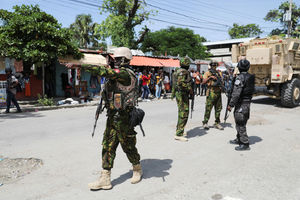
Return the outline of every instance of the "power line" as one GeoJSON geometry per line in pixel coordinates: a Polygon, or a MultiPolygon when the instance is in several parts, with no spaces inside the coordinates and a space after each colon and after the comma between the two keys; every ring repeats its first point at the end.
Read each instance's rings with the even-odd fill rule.
{"type": "Polygon", "coordinates": [[[162,10],[178,15],[186,17],[190,19],[196,20],[197,21],[199,20],[203,22],[207,22],[209,23],[216,24],[227,27],[229,28],[230,26],[226,24],[223,24],[209,21],[201,19],[195,18],[194,17],[183,14],[173,11],[163,8],[153,5],[149,3],[146,4],[148,5],[155,8],[162,10]]]}
{"type": "MultiPolygon", "coordinates": [[[[173,6],[175,5],[170,5],[162,3],[163,2],[158,2],[155,0],[151,0],[152,2],[160,5],[161,6],[166,6],[170,8],[173,8],[177,10],[177,9],[181,10],[179,11],[180,15],[184,11],[188,12],[189,14],[193,14],[194,14],[194,11],[195,13],[196,16],[199,13],[195,12],[194,10],[193,13],[192,12],[192,11],[195,7],[192,8],[188,10],[182,8],[189,8],[186,5],[185,3],[185,5],[180,7],[180,8],[173,6]]],[[[201,17],[207,17],[213,19],[217,19],[219,21],[221,20],[222,22],[224,19],[224,18],[222,19],[214,16],[203,14],[203,12],[201,12],[201,17]]],[[[229,26],[229,25],[223,23],[222,25],[226,25],[229,26]]],[[[202,21],[207,19],[201,19],[202,21]]],[[[219,22],[218,24],[218,25],[222,23],[219,22]]],[[[179,3],[178,6],[180,6],[179,3]]],[[[201,20],[198,18],[197,18],[197,19],[201,20]]],[[[216,23],[215,21],[214,23],[216,23]]]]}
{"type": "Polygon", "coordinates": [[[233,10],[229,9],[219,6],[205,2],[201,1],[197,0],[199,1],[192,1],[192,2],[197,4],[201,6],[208,7],[216,9],[223,10],[223,11],[233,15],[236,16],[238,15],[239,16],[245,17],[249,19],[251,18],[254,19],[254,18],[256,19],[260,19],[261,21],[261,18],[251,15],[243,13],[245,12],[240,12],[237,10],[233,10]]]}
{"type": "MultiPolygon", "coordinates": [[[[211,30],[218,31],[227,32],[227,31],[219,29],[210,28],[197,26],[192,25],[188,25],[177,23],[167,21],[159,19],[153,18],[148,18],[155,21],[158,21],[171,24],[176,25],[188,27],[193,28],[197,28],[211,30]]],[[[70,1],[79,3],[84,4],[86,4],[94,7],[98,7],[110,10],[111,10],[113,9],[105,8],[106,7],[96,5],[91,3],[87,3],[79,0],[68,0],[70,1]]],[[[190,18],[192,17],[189,16],[185,16],[190,18]]],[[[182,14],[177,13],[180,15],[182,14]]],[[[170,12],[172,12],[171,10],[170,12]]],[[[182,16],[184,16],[183,14],[182,16]]],[[[227,28],[227,25],[226,26],[227,28]]]]}
{"type": "Polygon", "coordinates": [[[167,21],[159,19],[153,18],[148,18],[155,21],[157,21],[162,22],[175,25],[188,27],[195,28],[204,29],[218,31],[223,32],[227,32],[227,31],[219,29],[210,28],[198,26],[190,25],[183,24],[172,22],[167,21]]]}

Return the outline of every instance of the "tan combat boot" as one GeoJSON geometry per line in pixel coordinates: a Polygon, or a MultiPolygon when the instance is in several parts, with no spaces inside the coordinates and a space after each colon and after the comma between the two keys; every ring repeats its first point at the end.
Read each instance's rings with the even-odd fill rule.
{"type": "Polygon", "coordinates": [[[219,124],[221,123],[216,123],[215,122],[214,127],[220,130],[224,130],[224,128],[219,124]]]}
{"type": "Polygon", "coordinates": [[[112,188],[111,181],[111,177],[110,179],[111,173],[111,171],[109,170],[102,170],[101,173],[101,175],[99,179],[97,179],[99,180],[92,183],[89,183],[88,186],[91,190],[97,190],[101,189],[108,190],[112,188]]]}
{"type": "Polygon", "coordinates": [[[183,135],[185,137],[187,137],[187,132],[184,132],[183,135]]]}
{"type": "Polygon", "coordinates": [[[177,140],[185,142],[189,141],[188,140],[185,136],[179,136],[175,135],[174,139],[177,140]]]}
{"type": "Polygon", "coordinates": [[[141,181],[142,177],[143,174],[141,165],[139,164],[135,165],[133,165],[133,175],[131,181],[132,184],[135,184],[141,181]]]}
{"type": "Polygon", "coordinates": [[[203,127],[205,130],[209,130],[209,127],[207,123],[205,123],[204,125],[203,123],[203,127]]]}

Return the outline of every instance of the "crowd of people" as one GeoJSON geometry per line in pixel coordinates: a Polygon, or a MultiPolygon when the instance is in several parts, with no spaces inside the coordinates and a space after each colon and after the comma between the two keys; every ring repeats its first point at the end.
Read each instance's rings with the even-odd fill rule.
{"type": "MultiPolygon", "coordinates": [[[[135,70],[135,73],[138,80],[140,95],[143,101],[150,101],[150,99],[158,99],[166,97],[167,93],[171,93],[171,89],[173,84],[172,76],[175,70],[172,70],[171,74],[168,72],[162,70],[164,69],[158,69],[152,68],[149,70],[135,70]]],[[[195,96],[206,96],[207,88],[207,83],[204,83],[203,78],[205,71],[200,72],[199,70],[190,69],[190,74],[192,78],[195,96]]],[[[228,70],[222,73],[225,86],[226,91],[231,87],[232,83],[232,77],[233,71],[228,70]]]]}

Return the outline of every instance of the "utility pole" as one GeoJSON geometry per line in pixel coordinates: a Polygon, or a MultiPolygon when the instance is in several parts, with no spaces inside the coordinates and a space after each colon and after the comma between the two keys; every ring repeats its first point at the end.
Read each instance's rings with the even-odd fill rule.
{"type": "Polygon", "coordinates": [[[289,11],[288,17],[289,15],[288,20],[289,18],[288,23],[288,37],[292,36],[291,35],[292,25],[292,0],[290,0],[289,11]]]}

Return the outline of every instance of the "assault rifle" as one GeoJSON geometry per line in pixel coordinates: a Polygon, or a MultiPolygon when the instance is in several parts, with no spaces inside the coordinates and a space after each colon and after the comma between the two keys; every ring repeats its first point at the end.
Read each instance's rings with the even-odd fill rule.
{"type": "Polygon", "coordinates": [[[99,116],[103,111],[105,107],[102,107],[102,105],[103,99],[101,94],[101,99],[96,111],[95,116],[95,121],[92,134],[92,138],[94,135],[95,131],[97,124],[97,123],[99,116]]]}
{"type": "Polygon", "coordinates": [[[226,119],[227,120],[229,116],[228,109],[227,109],[231,100],[232,96],[233,88],[234,88],[235,76],[234,78],[233,76],[231,85],[229,89],[227,89],[226,94],[227,98],[227,102],[225,114],[224,119],[224,123],[226,123],[226,119]]]}
{"type": "Polygon", "coordinates": [[[194,92],[195,88],[195,84],[193,80],[192,85],[192,93],[190,94],[191,104],[191,113],[190,117],[192,120],[192,113],[194,110],[194,105],[195,91],[194,92]]]}

